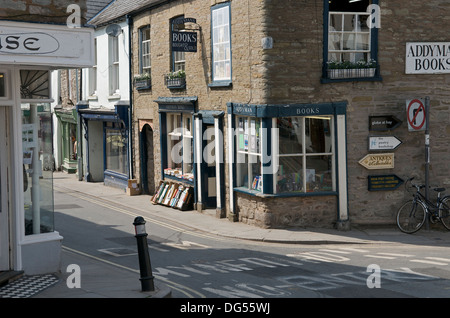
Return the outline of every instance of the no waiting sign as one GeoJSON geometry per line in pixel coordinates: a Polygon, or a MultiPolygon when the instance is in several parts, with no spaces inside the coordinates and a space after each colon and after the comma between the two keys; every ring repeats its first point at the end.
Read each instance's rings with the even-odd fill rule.
{"type": "Polygon", "coordinates": [[[424,102],[422,99],[413,99],[406,101],[406,107],[408,126],[408,131],[421,131],[426,129],[426,118],[424,102]]]}

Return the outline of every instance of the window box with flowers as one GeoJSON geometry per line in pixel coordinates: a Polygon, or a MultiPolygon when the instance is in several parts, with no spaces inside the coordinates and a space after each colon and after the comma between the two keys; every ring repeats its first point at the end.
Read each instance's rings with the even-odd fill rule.
{"type": "Polygon", "coordinates": [[[134,78],[134,85],[137,90],[150,89],[151,87],[151,75],[148,73],[142,73],[144,74],[136,75],[134,78]]]}
{"type": "Polygon", "coordinates": [[[185,88],[186,86],[186,75],[185,71],[179,70],[180,71],[172,72],[170,73],[165,75],[165,84],[167,88],[172,89],[176,89],[185,88]]]}
{"type": "Polygon", "coordinates": [[[362,60],[355,63],[347,61],[338,62],[332,61],[327,62],[327,73],[329,79],[339,79],[362,78],[370,78],[375,77],[377,65],[377,62],[372,59],[368,61],[362,60]]]}

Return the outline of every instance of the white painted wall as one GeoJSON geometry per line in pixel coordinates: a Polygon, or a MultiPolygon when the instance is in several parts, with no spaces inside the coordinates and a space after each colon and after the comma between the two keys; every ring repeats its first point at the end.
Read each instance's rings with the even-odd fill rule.
{"type": "Polygon", "coordinates": [[[106,32],[106,27],[102,27],[95,30],[94,37],[97,42],[97,90],[95,95],[89,94],[90,80],[89,72],[93,69],[83,69],[82,99],[90,102],[90,108],[94,108],[103,106],[112,109],[119,100],[129,100],[129,47],[128,26],[125,20],[123,23],[118,23],[122,29],[122,33],[118,35],[119,49],[119,78],[120,78],[118,94],[110,95],[110,56],[111,52],[110,43],[110,36],[106,32]]]}

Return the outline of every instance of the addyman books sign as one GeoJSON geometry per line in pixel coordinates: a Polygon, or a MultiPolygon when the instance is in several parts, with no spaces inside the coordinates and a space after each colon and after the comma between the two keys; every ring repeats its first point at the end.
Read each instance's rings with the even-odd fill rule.
{"type": "Polygon", "coordinates": [[[411,42],[406,44],[405,74],[435,74],[450,73],[450,42],[411,42]]]}

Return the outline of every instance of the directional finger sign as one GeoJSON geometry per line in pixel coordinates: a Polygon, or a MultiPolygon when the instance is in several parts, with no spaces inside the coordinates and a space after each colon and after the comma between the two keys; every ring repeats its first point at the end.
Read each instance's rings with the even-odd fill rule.
{"type": "Polygon", "coordinates": [[[425,121],[426,123],[426,118],[424,102],[420,99],[413,99],[407,101],[406,106],[408,126],[408,131],[419,131],[426,129],[425,121]]]}

